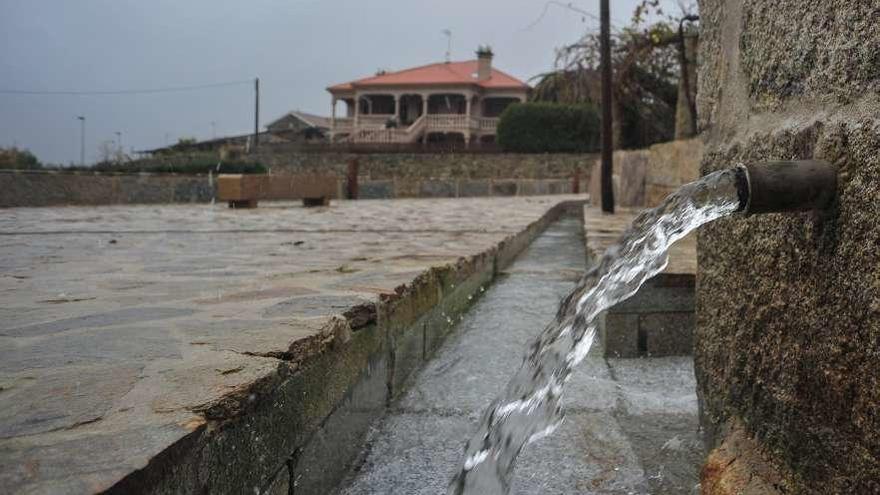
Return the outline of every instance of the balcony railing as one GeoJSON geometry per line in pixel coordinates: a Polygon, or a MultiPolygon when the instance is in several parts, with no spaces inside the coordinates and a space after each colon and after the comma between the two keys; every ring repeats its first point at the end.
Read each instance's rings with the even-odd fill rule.
{"type": "Polygon", "coordinates": [[[427,126],[429,130],[462,130],[467,128],[467,116],[463,114],[428,114],[426,120],[427,126]]]}
{"type": "Polygon", "coordinates": [[[422,132],[467,132],[492,133],[496,131],[499,119],[495,117],[480,117],[472,116],[469,120],[466,114],[430,114],[419,118],[410,128],[385,129],[386,124],[394,116],[390,115],[359,115],[356,129],[352,118],[337,118],[334,132],[351,134],[351,141],[356,142],[381,143],[398,143],[413,142],[418,139],[422,132]]]}
{"type": "Polygon", "coordinates": [[[494,132],[497,128],[499,118],[487,117],[474,117],[473,120],[474,126],[477,130],[484,131],[492,131],[494,132]]]}

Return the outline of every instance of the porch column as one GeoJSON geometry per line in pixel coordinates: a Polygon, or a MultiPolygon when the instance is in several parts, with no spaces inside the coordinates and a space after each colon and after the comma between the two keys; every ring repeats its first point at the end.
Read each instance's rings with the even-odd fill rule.
{"type": "MultiPolygon", "coordinates": [[[[429,94],[422,94],[423,108],[422,116],[427,120],[428,117],[428,103],[430,96],[429,94]]],[[[422,136],[422,143],[423,147],[427,147],[428,132],[429,134],[430,128],[429,124],[426,120],[426,122],[424,126],[424,130],[422,136]]]]}
{"type": "Polygon", "coordinates": [[[354,101],[354,117],[353,123],[354,127],[351,133],[355,133],[354,132],[358,126],[359,122],[359,116],[360,112],[359,110],[360,106],[359,101],[360,103],[360,96],[355,92],[354,101]]]}
{"type": "Polygon", "coordinates": [[[471,98],[469,95],[465,95],[466,105],[466,116],[464,136],[465,138],[465,147],[469,147],[471,135],[471,128],[472,124],[471,117],[471,98]]]}
{"type": "Polygon", "coordinates": [[[397,122],[401,122],[399,111],[400,111],[400,95],[396,94],[394,96],[394,115],[397,122]]]}
{"type": "Polygon", "coordinates": [[[331,125],[330,140],[332,143],[335,136],[336,122],[336,111],[337,99],[335,95],[331,99],[332,104],[331,109],[331,125]]]}

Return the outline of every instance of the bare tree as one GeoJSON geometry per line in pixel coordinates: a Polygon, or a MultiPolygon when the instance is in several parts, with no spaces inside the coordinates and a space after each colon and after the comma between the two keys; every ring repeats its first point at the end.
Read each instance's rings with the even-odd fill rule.
{"type": "Polygon", "coordinates": [[[117,145],[115,141],[111,140],[104,140],[98,146],[98,163],[122,163],[128,160],[128,156],[117,145]]]}
{"type": "MultiPolygon", "coordinates": [[[[679,29],[681,19],[691,16],[694,8],[693,2],[678,1],[678,13],[671,15],[664,13],[657,0],[643,0],[634,11],[630,24],[612,34],[612,64],[614,72],[613,103],[615,147],[641,147],[656,142],[672,139],[675,126],[675,113],[679,80],[683,65],[679,29]]],[[[556,54],[556,71],[541,75],[533,96],[535,100],[574,103],[588,102],[599,105],[601,87],[599,78],[600,46],[598,32],[588,32],[574,43],[558,48],[556,54]]]]}

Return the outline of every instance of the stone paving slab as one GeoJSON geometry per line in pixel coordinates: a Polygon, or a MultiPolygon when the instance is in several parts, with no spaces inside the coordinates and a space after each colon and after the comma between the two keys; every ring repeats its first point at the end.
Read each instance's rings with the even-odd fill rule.
{"type": "Polygon", "coordinates": [[[268,389],[314,354],[363,325],[376,324],[375,304],[394,295],[432,267],[453,265],[466,258],[493,250],[541,218],[553,206],[574,196],[546,197],[335,202],[328,208],[305,209],[295,204],[269,204],[257,210],[228,210],[225,205],[196,205],[29,208],[0,210],[0,487],[28,493],[89,493],[107,489],[131,472],[145,467],[159,452],[226,416],[238,414],[259,391],[268,389]]]}

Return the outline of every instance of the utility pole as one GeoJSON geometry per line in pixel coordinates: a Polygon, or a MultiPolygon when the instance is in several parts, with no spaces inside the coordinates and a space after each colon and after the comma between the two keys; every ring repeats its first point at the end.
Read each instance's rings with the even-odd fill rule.
{"type": "Polygon", "coordinates": [[[610,15],[609,0],[600,0],[600,21],[601,25],[600,36],[601,76],[601,105],[602,109],[601,130],[601,199],[602,211],[608,213],[614,213],[613,180],[612,182],[613,166],[612,104],[612,74],[610,40],[610,15]]]}
{"type": "Polygon", "coordinates": [[[449,29],[445,29],[441,32],[447,37],[448,44],[447,45],[447,51],[445,56],[445,60],[447,63],[451,62],[452,37],[452,31],[449,29]]]}
{"type": "Polygon", "coordinates": [[[80,159],[80,165],[83,166],[85,165],[85,126],[86,116],[77,116],[76,118],[80,121],[81,133],[81,137],[80,142],[81,140],[80,159]]]}
{"type": "Polygon", "coordinates": [[[258,76],[255,80],[255,116],[254,129],[253,150],[256,150],[258,146],[259,136],[259,109],[260,87],[260,80],[258,76]]]}
{"type": "Polygon", "coordinates": [[[216,123],[215,121],[211,121],[212,135],[212,139],[216,140],[216,123]]]}
{"type": "Polygon", "coordinates": [[[123,152],[122,137],[122,132],[120,131],[116,131],[115,134],[117,137],[117,146],[120,154],[124,153],[123,152]]]}

